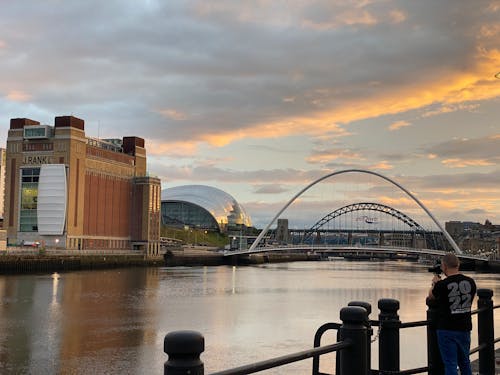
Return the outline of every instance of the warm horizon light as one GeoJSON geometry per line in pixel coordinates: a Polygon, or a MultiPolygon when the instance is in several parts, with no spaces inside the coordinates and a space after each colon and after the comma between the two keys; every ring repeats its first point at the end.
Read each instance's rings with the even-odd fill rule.
{"type": "MultiPolygon", "coordinates": [[[[282,2],[253,0],[243,3],[224,0],[207,1],[131,1],[41,2],[30,0],[3,4],[0,19],[4,31],[0,38],[0,90],[1,142],[4,148],[10,118],[25,117],[52,125],[55,116],[73,115],[85,120],[86,136],[108,138],[136,135],[146,139],[149,173],[161,177],[164,188],[187,184],[205,184],[227,191],[245,207],[257,227],[263,227],[296,192],[316,179],[334,171],[355,168],[372,170],[390,177],[413,192],[443,222],[453,220],[500,223],[500,4],[499,0],[420,2],[311,0],[282,2]]],[[[354,176],[329,182],[299,202],[295,223],[321,218],[320,209],[334,211],[336,205],[360,202],[368,198],[396,205],[395,209],[412,212],[414,208],[381,181],[354,176]]]]}

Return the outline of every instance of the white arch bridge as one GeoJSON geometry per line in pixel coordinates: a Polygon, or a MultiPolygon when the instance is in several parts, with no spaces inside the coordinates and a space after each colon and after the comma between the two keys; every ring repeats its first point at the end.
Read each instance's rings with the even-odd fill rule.
{"type": "MultiPolygon", "coordinates": [[[[414,201],[423,210],[439,229],[442,236],[446,239],[453,250],[459,258],[477,261],[487,261],[485,257],[473,256],[464,254],[450,235],[421,201],[409,191],[397,182],[379,173],[367,170],[359,169],[349,169],[330,173],[314,181],[300,191],[278,212],[267,226],[262,231],[252,244],[249,249],[223,252],[225,256],[248,255],[257,253],[281,251],[296,252],[308,252],[325,255],[326,254],[336,254],[349,252],[353,253],[394,254],[411,254],[440,256],[444,254],[444,251],[425,248],[410,247],[376,246],[364,246],[338,245],[304,244],[288,246],[272,246],[264,245],[262,241],[272,226],[285,210],[298,198],[313,186],[325,180],[341,174],[352,173],[360,173],[374,175],[396,186],[414,201]]],[[[384,212],[404,222],[411,228],[420,232],[424,229],[417,223],[409,217],[398,211],[390,207],[371,202],[364,202],[342,207],[334,211],[317,222],[304,236],[310,236],[324,224],[333,218],[347,212],[363,209],[372,209],[384,212]]]]}
{"type": "MultiPolygon", "coordinates": [[[[223,256],[245,256],[253,254],[276,252],[299,253],[317,254],[325,257],[339,255],[347,255],[358,256],[362,259],[364,256],[373,257],[380,255],[388,255],[389,258],[392,255],[425,255],[438,257],[443,256],[446,252],[441,250],[437,250],[421,248],[383,246],[356,246],[334,245],[303,245],[277,246],[272,246],[258,247],[254,249],[243,250],[225,251],[223,256]]],[[[461,261],[470,261],[487,263],[488,258],[479,256],[463,254],[456,254],[461,261]]]]}

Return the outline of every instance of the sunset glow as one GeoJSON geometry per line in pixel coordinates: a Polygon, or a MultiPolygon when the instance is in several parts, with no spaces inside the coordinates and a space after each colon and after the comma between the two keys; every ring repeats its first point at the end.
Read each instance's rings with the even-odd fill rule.
{"type": "MultiPolygon", "coordinates": [[[[161,178],[164,188],[187,184],[206,184],[229,192],[246,208],[260,228],[298,191],[314,180],[331,172],[355,167],[386,173],[420,197],[441,221],[457,220],[500,223],[500,3],[494,0],[462,1],[332,1],[322,0],[281,2],[254,0],[239,2],[221,0],[109,2],[39,2],[30,0],[3,4],[0,19],[5,31],[0,37],[0,107],[4,147],[10,118],[26,117],[52,126],[55,116],[72,115],[84,119],[87,136],[105,138],[135,135],[145,139],[150,173],[161,178]]],[[[298,216],[312,218],[351,200],[377,200],[402,211],[415,209],[414,203],[390,194],[384,181],[350,177],[325,182],[325,193],[301,199],[298,216]]]]}

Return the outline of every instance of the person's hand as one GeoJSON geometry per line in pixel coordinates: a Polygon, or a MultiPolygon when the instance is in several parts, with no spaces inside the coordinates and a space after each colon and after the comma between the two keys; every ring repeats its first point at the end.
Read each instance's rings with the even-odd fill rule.
{"type": "Polygon", "coordinates": [[[432,281],[432,285],[434,286],[437,282],[441,280],[441,277],[438,275],[434,275],[432,281]]]}

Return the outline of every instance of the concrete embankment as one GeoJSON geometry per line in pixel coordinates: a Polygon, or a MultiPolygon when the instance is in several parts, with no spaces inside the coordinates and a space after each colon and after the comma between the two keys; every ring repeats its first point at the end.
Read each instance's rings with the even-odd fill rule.
{"type": "Polygon", "coordinates": [[[29,253],[21,251],[13,253],[4,253],[0,255],[0,274],[33,273],[46,273],[79,270],[101,269],[125,267],[158,266],[204,266],[227,265],[241,265],[271,263],[298,261],[319,260],[319,256],[295,253],[267,253],[226,257],[215,249],[208,249],[204,247],[179,247],[167,249],[165,256],[151,257],[146,257],[142,254],[127,252],[115,254],[102,251],[98,254],[86,253],[75,254],[65,251],[61,251],[43,254],[29,253]]]}
{"type": "Polygon", "coordinates": [[[5,255],[0,255],[0,274],[15,273],[42,273],[68,271],[74,270],[97,269],[140,266],[164,266],[164,257],[146,258],[142,254],[118,255],[109,254],[95,255],[5,255]]]}
{"type": "Polygon", "coordinates": [[[169,249],[165,255],[165,261],[167,266],[191,266],[202,265],[206,266],[219,265],[245,265],[252,264],[275,263],[297,261],[304,261],[321,260],[318,255],[295,253],[284,253],[282,252],[232,256],[227,257],[217,251],[186,247],[181,249],[169,249]]]}

